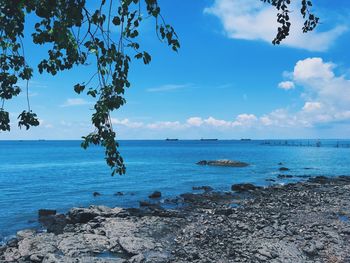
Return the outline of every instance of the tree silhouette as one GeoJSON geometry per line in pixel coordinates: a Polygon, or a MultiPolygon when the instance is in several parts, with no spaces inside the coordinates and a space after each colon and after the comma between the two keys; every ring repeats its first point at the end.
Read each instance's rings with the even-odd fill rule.
{"type": "MultiPolygon", "coordinates": [[[[59,71],[68,70],[77,65],[86,65],[88,61],[94,60],[96,67],[96,72],[85,82],[81,82],[74,85],[74,91],[79,94],[83,92],[95,99],[94,110],[91,120],[95,128],[91,133],[83,137],[82,147],[86,149],[91,144],[104,146],[106,163],[112,168],[112,174],[125,174],[125,166],[118,149],[119,147],[111,122],[110,113],[125,104],[124,94],[126,89],[131,85],[128,79],[129,65],[132,59],[142,60],[144,64],[149,64],[152,56],[146,51],[142,50],[138,40],[140,36],[139,28],[142,22],[148,19],[154,19],[155,29],[156,34],[160,41],[164,42],[175,51],[179,49],[180,43],[173,27],[165,22],[157,0],[106,0],[94,1],[99,5],[94,8],[89,8],[85,0],[0,0],[0,44],[1,48],[0,61],[0,131],[10,131],[10,122],[9,113],[5,109],[5,101],[12,99],[23,92],[18,85],[20,78],[26,82],[27,107],[18,117],[18,126],[28,128],[39,125],[38,117],[31,109],[28,93],[28,84],[33,75],[33,69],[26,59],[23,41],[26,18],[28,14],[34,13],[38,21],[31,36],[34,44],[49,46],[48,56],[42,59],[37,66],[39,73],[46,72],[55,76],[59,71]],[[95,87],[91,85],[92,80],[97,80],[99,84],[95,87]]],[[[290,0],[259,0],[274,6],[278,11],[277,20],[280,25],[276,36],[272,43],[279,44],[288,36],[290,28],[289,14],[290,0]]],[[[305,20],[303,32],[312,31],[318,23],[319,19],[311,13],[309,9],[312,5],[311,1],[301,0],[301,14],[305,20]]]]}

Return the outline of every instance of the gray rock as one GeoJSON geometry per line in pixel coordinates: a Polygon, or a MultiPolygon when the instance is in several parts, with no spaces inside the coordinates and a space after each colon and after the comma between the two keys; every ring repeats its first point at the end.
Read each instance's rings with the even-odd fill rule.
{"type": "Polygon", "coordinates": [[[212,160],[206,161],[208,160],[203,160],[196,163],[199,165],[204,165],[217,166],[234,167],[245,167],[249,165],[248,163],[238,161],[230,160],[212,160]]]}
{"type": "Polygon", "coordinates": [[[119,240],[119,244],[122,248],[124,250],[128,253],[134,255],[136,255],[141,254],[147,250],[152,250],[155,246],[155,245],[153,241],[147,238],[141,238],[133,236],[128,236],[124,237],[120,237],[119,240]]]}

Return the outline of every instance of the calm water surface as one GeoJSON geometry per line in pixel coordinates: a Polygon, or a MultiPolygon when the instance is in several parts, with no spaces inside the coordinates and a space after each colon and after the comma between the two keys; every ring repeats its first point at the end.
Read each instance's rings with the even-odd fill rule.
{"type": "MultiPolygon", "coordinates": [[[[127,175],[110,177],[110,170],[106,167],[103,157],[103,152],[101,148],[93,147],[85,151],[80,148],[80,141],[0,141],[0,240],[13,234],[20,229],[31,227],[37,227],[37,210],[41,208],[56,209],[60,212],[65,212],[73,206],[87,206],[91,204],[100,204],[125,207],[138,206],[138,201],[146,198],[153,190],[160,190],[165,198],[174,196],[187,191],[191,191],[192,186],[210,185],[217,190],[229,190],[232,183],[245,182],[251,182],[263,185],[267,185],[266,178],[275,178],[279,174],[278,163],[283,162],[285,166],[291,169],[288,173],[295,175],[350,175],[350,148],[335,148],[337,141],[322,141],[322,147],[271,146],[263,145],[261,141],[121,141],[121,151],[127,165],[127,175]],[[201,159],[230,159],[248,162],[251,166],[244,168],[208,167],[195,165],[201,159]],[[91,194],[96,191],[102,195],[95,199],[91,194]],[[118,190],[126,194],[123,196],[113,196],[118,190]]],[[[350,144],[342,140],[341,144],[350,144]]],[[[288,141],[289,145],[296,142],[288,141]]],[[[280,180],[281,184],[288,181],[280,180]]],[[[307,145],[307,140],[301,142],[307,145]]]]}

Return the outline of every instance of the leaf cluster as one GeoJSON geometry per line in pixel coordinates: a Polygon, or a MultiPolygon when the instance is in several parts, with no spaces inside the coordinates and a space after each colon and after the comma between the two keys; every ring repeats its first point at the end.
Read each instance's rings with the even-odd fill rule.
{"type": "MultiPolygon", "coordinates": [[[[277,21],[279,24],[278,31],[275,38],[272,41],[273,44],[279,44],[288,36],[289,36],[291,24],[290,19],[290,10],[291,0],[260,0],[266,3],[273,5],[278,11],[277,16],[277,21]]],[[[313,30],[317,26],[319,22],[319,18],[314,15],[310,10],[312,6],[312,1],[308,0],[301,0],[301,7],[300,12],[304,20],[302,31],[306,33],[313,30]]]]}

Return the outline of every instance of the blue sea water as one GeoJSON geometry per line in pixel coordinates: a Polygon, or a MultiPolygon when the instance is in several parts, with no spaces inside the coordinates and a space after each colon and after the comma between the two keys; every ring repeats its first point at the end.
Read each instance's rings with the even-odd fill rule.
{"type": "MultiPolygon", "coordinates": [[[[167,141],[135,141],[120,141],[120,149],[127,166],[127,175],[111,177],[110,170],[106,167],[102,148],[92,147],[87,150],[80,149],[80,141],[0,141],[0,240],[14,234],[18,230],[37,226],[37,211],[42,208],[53,209],[63,212],[74,206],[87,206],[91,204],[101,204],[111,206],[134,207],[138,206],[138,201],[144,199],[155,190],[160,190],[164,198],[173,197],[181,193],[192,191],[192,186],[210,185],[217,190],[229,191],[232,184],[242,182],[251,182],[262,185],[268,185],[267,178],[277,178],[280,161],[291,170],[285,173],[295,175],[324,175],[329,176],[350,175],[350,141],[339,141],[340,147],[336,147],[337,141],[322,141],[322,147],[296,146],[300,144],[307,145],[309,141],[273,141],[268,144],[264,141],[167,141]],[[204,159],[230,159],[248,162],[250,166],[243,168],[198,166],[194,163],[204,159]],[[118,191],[126,193],[122,196],[113,196],[118,191]],[[95,191],[102,194],[98,197],[92,197],[95,191]]],[[[282,179],[276,183],[283,183],[301,179],[293,178],[287,181],[282,179]]]]}

